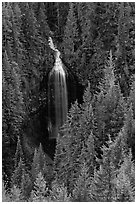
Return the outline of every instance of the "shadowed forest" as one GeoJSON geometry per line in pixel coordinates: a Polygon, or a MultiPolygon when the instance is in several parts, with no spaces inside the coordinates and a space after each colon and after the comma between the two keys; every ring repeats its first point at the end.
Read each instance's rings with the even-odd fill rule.
{"type": "Polygon", "coordinates": [[[6,202],[119,202],[131,202],[135,201],[135,2],[33,2],[4,2],[2,5],[2,200],[6,202]],[[48,77],[55,63],[55,54],[49,45],[49,37],[51,37],[55,46],[61,53],[60,58],[67,73],[66,84],[68,92],[68,109],[67,120],[60,128],[56,138],[50,140],[49,130],[50,130],[48,110],[48,77]]]}

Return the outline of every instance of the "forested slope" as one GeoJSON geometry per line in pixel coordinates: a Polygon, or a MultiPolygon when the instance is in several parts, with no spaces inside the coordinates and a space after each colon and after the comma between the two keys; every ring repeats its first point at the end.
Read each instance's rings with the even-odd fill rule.
{"type": "Polygon", "coordinates": [[[29,3],[25,2],[19,3],[8,3],[4,2],[2,6],[2,125],[2,154],[3,176],[3,201],[88,201],[92,202],[135,201],[135,195],[135,80],[135,4],[131,2],[93,2],[89,3],[78,2],[74,3],[68,2],[64,3],[52,2],[29,3]],[[63,62],[73,73],[77,78],[79,82],[85,89],[83,97],[83,102],[80,104],[76,101],[71,107],[68,114],[68,119],[65,125],[61,129],[57,141],[55,153],[53,161],[43,150],[46,144],[40,144],[44,135],[43,128],[47,125],[46,111],[47,95],[47,75],[54,65],[54,56],[52,51],[49,46],[48,41],[50,35],[61,52],[61,57],[63,62]]]}

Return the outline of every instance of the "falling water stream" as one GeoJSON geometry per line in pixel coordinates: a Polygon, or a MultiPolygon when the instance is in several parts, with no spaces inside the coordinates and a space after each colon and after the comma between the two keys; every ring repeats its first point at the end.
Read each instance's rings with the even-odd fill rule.
{"type": "Polygon", "coordinates": [[[68,107],[68,98],[67,94],[66,77],[66,71],[64,70],[64,66],[60,58],[60,51],[56,48],[55,47],[53,43],[52,38],[49,38],[49,44],[51,48],[51,49],[55,51],[55,63],[53,68],[49,74],[48,85],[48,106],[49,122],[48,129],[49,131],[50,139],[55,139],[57,136],[59,128],[63,125],[67,117],[68,107]]]}

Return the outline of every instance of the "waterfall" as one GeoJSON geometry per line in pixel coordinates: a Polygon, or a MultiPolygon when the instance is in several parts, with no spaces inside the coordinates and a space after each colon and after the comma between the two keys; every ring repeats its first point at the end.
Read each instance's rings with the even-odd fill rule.
{"type": "Polygon", "coordinates": [[[49,45],[51,49],[55,51],[55,62],[54,66],[49,74],[48,83],[48,108],[49,122],[48,126],[49,134],[50,139],[55,139],[57,136],[59,128],[63,125],[67,117],[68,107],[68,101],[66,79],[66,72],[64,68],[64,66],[60,58],[60,54],[59,50],[54,46],[51,36],[49,39],[49,45]]]}

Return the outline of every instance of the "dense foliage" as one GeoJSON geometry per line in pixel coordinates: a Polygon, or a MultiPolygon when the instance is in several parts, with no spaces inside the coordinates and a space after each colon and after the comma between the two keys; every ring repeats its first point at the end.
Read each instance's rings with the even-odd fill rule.
{"type": "Polygon", "coordinates": [[[3,201],[28,201],[32,202],[45,201],[63,201],[67,202],[72,201],[109,202],[122,201],[126,202],[135,200],[135,82],[135,4],[132,2],[74,2],[50,2],[40,3],[15,2],[11,3],[5,2],[2,6],[2,109],[2,123],[3,127],[2,132],[2,154],[3,176],[3,201]],[[51,49],[49,48],[48,41],[48,36],[52,36],[59,50],[61,51],[62,59],[77,77],[79,81],[85,88],[82,105],[77,102],[71,105],[66,123],[60,130],[57,140],[54,162],[49,157],[44,150],[43,144],[37,142],[43,136],[40,127],[40,120],[47,120],[41,114],[41,110],[48,111],[43,108],[47,102],[46,83],[44,80],[49,71],[54,66],[54,57],[51,49]]]}

